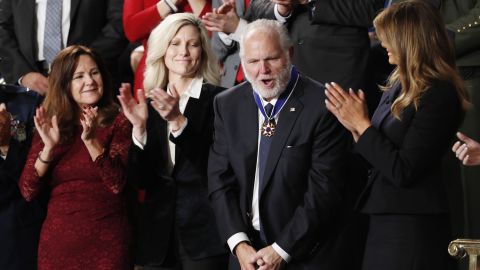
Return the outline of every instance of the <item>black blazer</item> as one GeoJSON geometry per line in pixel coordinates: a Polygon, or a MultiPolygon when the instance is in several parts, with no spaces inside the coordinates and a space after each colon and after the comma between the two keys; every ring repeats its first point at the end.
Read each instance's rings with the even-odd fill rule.
{"type": "Polygon", "coordinates": [[[188,119],[188,123],[181,135],[175,138],[170,136],[170,140],[176,144],[175,155],[175,164],[171,176],[167,171],[168,150],[167,139],[167,124],[149,104],[149,117],[147,123],[147,143],[143,151],[133,143],[129,155],[129,177],[136,186],[145,190],[144,215],[142,219],[145,228],[140,228],[140,246],[138,252],[139,262],[161,264],[164,260],[168,250],[172,248],[171,240],[174,235],[174,230],[177,230],[180,240],[191,259],[199,259],[221,254],[226,254],[228,251],[220,240],[213,212],[208,201],[207,176],[207,163],[209,150],[213,136],[213,102],[214,96],[223,89],[204,82],[199,99],[189,98],[184,114],[188,119]]]}
{"type": "MultiPolygon", "coordinates": [[[[265,184],[260,187],[259,208],[263,229],[269,244],[275,242],[283,249],[292,256],[293,260],[290,265],[300,265],[306,269],[319,269],[319,262],[327,262],[329,257],[317,260],[320,248],[327,237],[331,236],[332,214],[337,211],[340,200],[339,188],[344,180],[340,173],[350,141],[345,130],[325,108],[324,86],[308,78],[301,75],[294,91],[280,114],[265,170],[265,184]]],[[[258,109],[254,101],[251,84],[246,82],[216,96],[215,105],[215,139],[209,156],[209,183],[210,199],[214,208],[222,239],[225,243],[234,233],[243,232],[248,233],[251,229],[251,207],[257,157],[258,137],[258,109]]]]}
{"type": "MultiPolygon", "coordinates": [[[[127,43],[123,33],[122,18],[123,0],[71,0],[71,21],[67,45],[84,45],[94,48],[103,58],[109,67],[111,72],[116,71],[117,58],[123,51],[127,43]]],[[[0,71],[8,83],[15,83],[22,76],[29,72],[39,72],[39,68],[36,63],[37,46],[36,37],[36,21],[35,0],[5,0],[0,2],[0,58],[0,71]]]]}
{"type": "Polygon", "coordinates": [[[449,150],[455,134],[463,118],[464,113],[453,85],[444,81],[434,81],[429,89],[422,94],[417,111],[412,104],[405,108],[401,115],[401,120],[394,118],[390,109],[392,103],[400,92],[399,86],[384,93],[377,109],[372,118],[372,126],[367,129],[357,142],[356,150],[371,166],[371,175],[366,188],[358,204],[362,212],[370,214],[421,214],[444,213],[448,211],[448,203],[441,177],[441,162],[444,155],[449,150]]]}

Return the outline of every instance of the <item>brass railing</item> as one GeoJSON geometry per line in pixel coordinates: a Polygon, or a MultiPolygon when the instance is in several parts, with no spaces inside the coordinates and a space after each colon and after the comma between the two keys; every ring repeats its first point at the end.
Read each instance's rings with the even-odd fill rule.
{"type": "Polygon", "coordinates": [[[480,270],[480,257],[479,259],[480,251],[480,240],[468,239],[457,239],[449,243],[448,250],[449,254],[454,257],[459,258],[465,258],[468,254],[469,260],[469,270],[480,270]]]}

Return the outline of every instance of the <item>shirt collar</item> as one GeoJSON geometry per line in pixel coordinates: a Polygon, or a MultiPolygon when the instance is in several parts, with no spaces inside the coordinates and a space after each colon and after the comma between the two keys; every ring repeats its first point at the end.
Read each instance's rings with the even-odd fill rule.
{"type": "Polygon", "coordinates": [[[273,105],[274,107],[277,101],[278,101],[278,97],[275,98],[271,99],[269,102],[265,101],[262,97],[261,99],[263,108],[264,107],[265,107],[266,104],[269,103],[273,105]]]}
{"type": "MultiPolygon", "coordinates": [[[[189,86],[184,92],[182,95],[182,97],[189,97],[197,99],[199,99],[200,96],[203,83],[203,77],[195,77],[192,81],[189,86]]],[[[168,93],[170,93],[170,90],[168,86],[168,93]]]]}

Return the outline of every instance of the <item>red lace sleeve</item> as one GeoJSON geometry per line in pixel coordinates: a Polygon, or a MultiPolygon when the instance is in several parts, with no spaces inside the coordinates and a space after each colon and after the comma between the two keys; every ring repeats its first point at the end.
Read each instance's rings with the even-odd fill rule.
{"type": "Polygon", "coordinates": [[[126,168],[128,156],[128,152],[131,142],[131,125],[122,113],[120,113],[115,120],[110,144],[105,146],[105,152],[98,156],[94,163],[99,170],[100,175],[103,182],[114,194],[118,194],[123,188],[126,182],[126,168]]]}
{"type": "Polygon", "coordinates": [[[31,201],[38,194],[41,189],[43,185],[44,179],[39,177],[35,168],[35,163],[39,153],[43,147],[43,143],[39,135],[35,132],[30,150],[23,170],[19,182],[19,188],[22,195],[27,201],[31,201]]]}

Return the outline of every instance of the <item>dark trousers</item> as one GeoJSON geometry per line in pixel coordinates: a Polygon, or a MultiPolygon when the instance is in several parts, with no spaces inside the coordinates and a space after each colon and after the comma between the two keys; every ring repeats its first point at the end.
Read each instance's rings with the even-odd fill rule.
{"type": "Polygon", "coordinates": [[[370,215],[370,222],[362,270],[424,270],[428,269],[443,270],[449,270],[454,268],[454,261],[448,254],[447,250],[451,235],[450,223],[447,215],[370,215]]]}
{"type": "Polygon", "coordinates": [[[181,242],[178,237],[178,233],[177,232],[173,240],[172,253],[168,255],[168,266],[155,266],[147,265],[143,267],[143,270],[226,270],[228,263],[228,254],[224,254],[215,256],[208,257],[201,259],[194,260],[189,257],[184,248],[181,242]]]}

